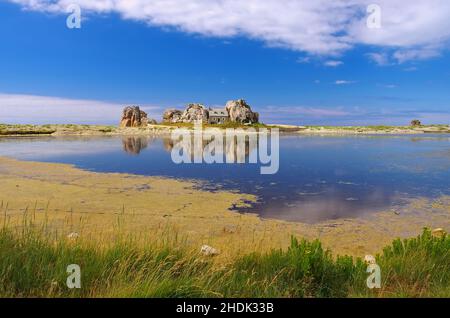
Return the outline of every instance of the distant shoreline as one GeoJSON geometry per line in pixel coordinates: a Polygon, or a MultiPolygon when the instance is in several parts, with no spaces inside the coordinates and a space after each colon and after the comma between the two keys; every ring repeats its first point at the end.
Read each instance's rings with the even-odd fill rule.
{"type": "MultiPolygon", "coordinates": [[[[192,129],[193,124],[153,124],[146,127],[132,128],[123,128],[115,126],[62,124],[54,125],[18,125],[0,124],[0,137],[11,136],[17,137],[22,136],[98,136],[137,135],[161,135],[170,134],[173,129],[180,128],[192,129]]],[[[320,135],[366,135],[399,134],[412,135],[432,133],[450,133],[450,125],[427,125],[414,127],[412,126],[304,126],[284,125],[270,124],[266,125],[260,124],[247,126],[237,124],[232,126],[208,125],[203,126],[205,129],[212,128],[227,129],[225,128],[241,128],[245,130],[249,128],[253,128],[257,130],[263,128],[278,128],[281,134],[320,135]]]]}

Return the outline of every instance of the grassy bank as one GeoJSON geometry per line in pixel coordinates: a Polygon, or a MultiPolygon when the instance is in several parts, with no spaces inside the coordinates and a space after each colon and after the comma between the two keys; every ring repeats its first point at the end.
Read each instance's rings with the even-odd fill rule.
{"type": "MultiPolygon", "coordinates": [[[[216,128],[225,129],[229,128],[236,129],[247,129],[252,128],[256,130],[260,129],[261,128],[270,128],[269,126],[261,123],[249,124],[244,124],[236,122],[231,122],[229,121],[222,124],[209,124],[205,123],[201,125],[203,129],[212,128],[216,128]]],[[[191,129],[195,128],[194,123],[168,123],[164,122],[164,123],[153,125],[152,126],[156,127],[179,128],[184,128],[191,129]]]]}
{"type": "Polygon", "coordinates": [[[450,133],[450,125],[432,125],[410,126],[391,126],[379,125],[377,126],[305,126],[300,132],[304,133],[317,134],[369,134],[386,134],[390,135],[395,134],[422,134],[431,133],[435,134],[450,133]]]}
{"type": "Polygon", "coordinates": [[[175,238],[149,242],[143,247],[138,247],[130,237],[119,239],[104,246],[91,242],[78,239],[56,239],[50,235],[42,235],[40,231],[30,229],[13,232],[4,228],[0,233],[0,296],[5,297],[381,297],[450,297],[450,236],[433,237],[428,229],[420,237],[404,240],[396,240],[377,257],[382,279],[381,289],[371,291],[366,287],[367,267],[362,260],[346,256],[333,257],[331,253],[323,249],[319,241],[300,241],[294,238],[287,250],[272,250],[265,253],[254,253],[238,257],[226,264],[218,264],[213,257],[203,256],[187,247],[182,240],[175,238]],[[70,290],[66,286],[66,267],[70,264],[77,264],[81,266],[82,288],[70,290]]]}
{"type": "Polygon", "coordinates": [[[47,126],[25,125],[12,125],[0,124],[0,136],[15,135],[49,135],[57,131],[55,127],[47,126]]]}
{"type": "MultiPolygon", "coordinates": [[[[167,133],[176,128],[184,128],[191,129],[195,126],[191,123],[163,123],[137,128],[120,128],[116,126],[86,125],[65,124],[55,125],[12,125],[0,124],[0,136],[55,135],[132,135],[136,134],[147,135],[162,133],[167,133]]],[[[450,126],[446,125],[425,125],[416,127],[408,126],[306,126],[284,125],[276,125],[254,124],[248,125],[237,123],[228,122],[224,124],[204,124],[202,128],[218,128],[223,129],[232,128],[236,129],[240,128],[245,130],[251,128],[258,130],[264,128],[278,128],[281,133],[325,134],[412,134],[435,133],[450,133],[450,126]]]]}
{"type": "Polygon", "coordinates": [[[117,128],[113,126],[89,125],[62,124],[58,125],[54,124],[42,125],[22,125],[0,124],[0,136],[19,136],[42,135],[51,135],[55,133],[73,135],[90,133],[91,134],[103,134],[116,132],[117,128]]]}

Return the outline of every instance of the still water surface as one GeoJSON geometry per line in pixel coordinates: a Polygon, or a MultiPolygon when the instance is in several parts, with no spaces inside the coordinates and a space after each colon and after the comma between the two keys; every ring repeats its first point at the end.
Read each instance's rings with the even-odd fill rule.
{"type": "Polygon", "coordinates": [[[258,195],[259,201],[246,211],[255,212],[264,217],[311,223],[346,217],[355,217],[400,206],[407,198],[422,197],[437,197],[441,195],[450,195],[450,135],[399,136],[280,136],[280,162],[278,174],[261,176],[259,164],[174,164],[171,159],[172,144],[168,138],[130,137],[48,137],[26,138],[0,138],[0,156],[6,156],[27,160],[73,164],[82,169],[100,172],[116,172],[152,176],[164,176],[204,181],[204,187],[209,190],[228,189],[258,195]]]}

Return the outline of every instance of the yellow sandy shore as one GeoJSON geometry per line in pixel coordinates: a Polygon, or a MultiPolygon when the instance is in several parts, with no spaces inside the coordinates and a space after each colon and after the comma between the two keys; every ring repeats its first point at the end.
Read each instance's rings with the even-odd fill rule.
{"type": "Polygon", "coordinates": [[[0,157],[0,226],[21,227],[24,221],[43,224],[65,236],[74,231],[82,237],[94,240],[100,237],[114,236],[118,232],[159,237],[167,229],[186,239],[195,249],[206,243],[221,250],[220,258],[226,258],[237,254],[277,247],[287,247],[291,235],[310,239],[318,238],[335,253],[361,256],[379,251],[397,237],[410,237],[419,234],[424,226],[450,229],[450,197],[442,197],[432,202],[425,199],[411,201],[399,215],[391,211],[380,212],[364,218],[344,219],[312,225],[271,220],[262,220],[255,215],[235,213],[228,209],[234,204],[243,205],[245,200],[254,200],[254,196],[224,191],[215,193],[196,189],[196,183],[166,178],[87,172],[68,165],[19,161],[0,157]]]}

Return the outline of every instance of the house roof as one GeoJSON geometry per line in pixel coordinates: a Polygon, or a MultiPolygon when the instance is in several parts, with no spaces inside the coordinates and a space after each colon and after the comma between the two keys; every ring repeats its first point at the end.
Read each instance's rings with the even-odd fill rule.
{"type": "Polygon", "coordinates": [[[228,112],[224,109],[210,109],[209,112],[209,116],[224,117],[228,117],[228,112]]]}

